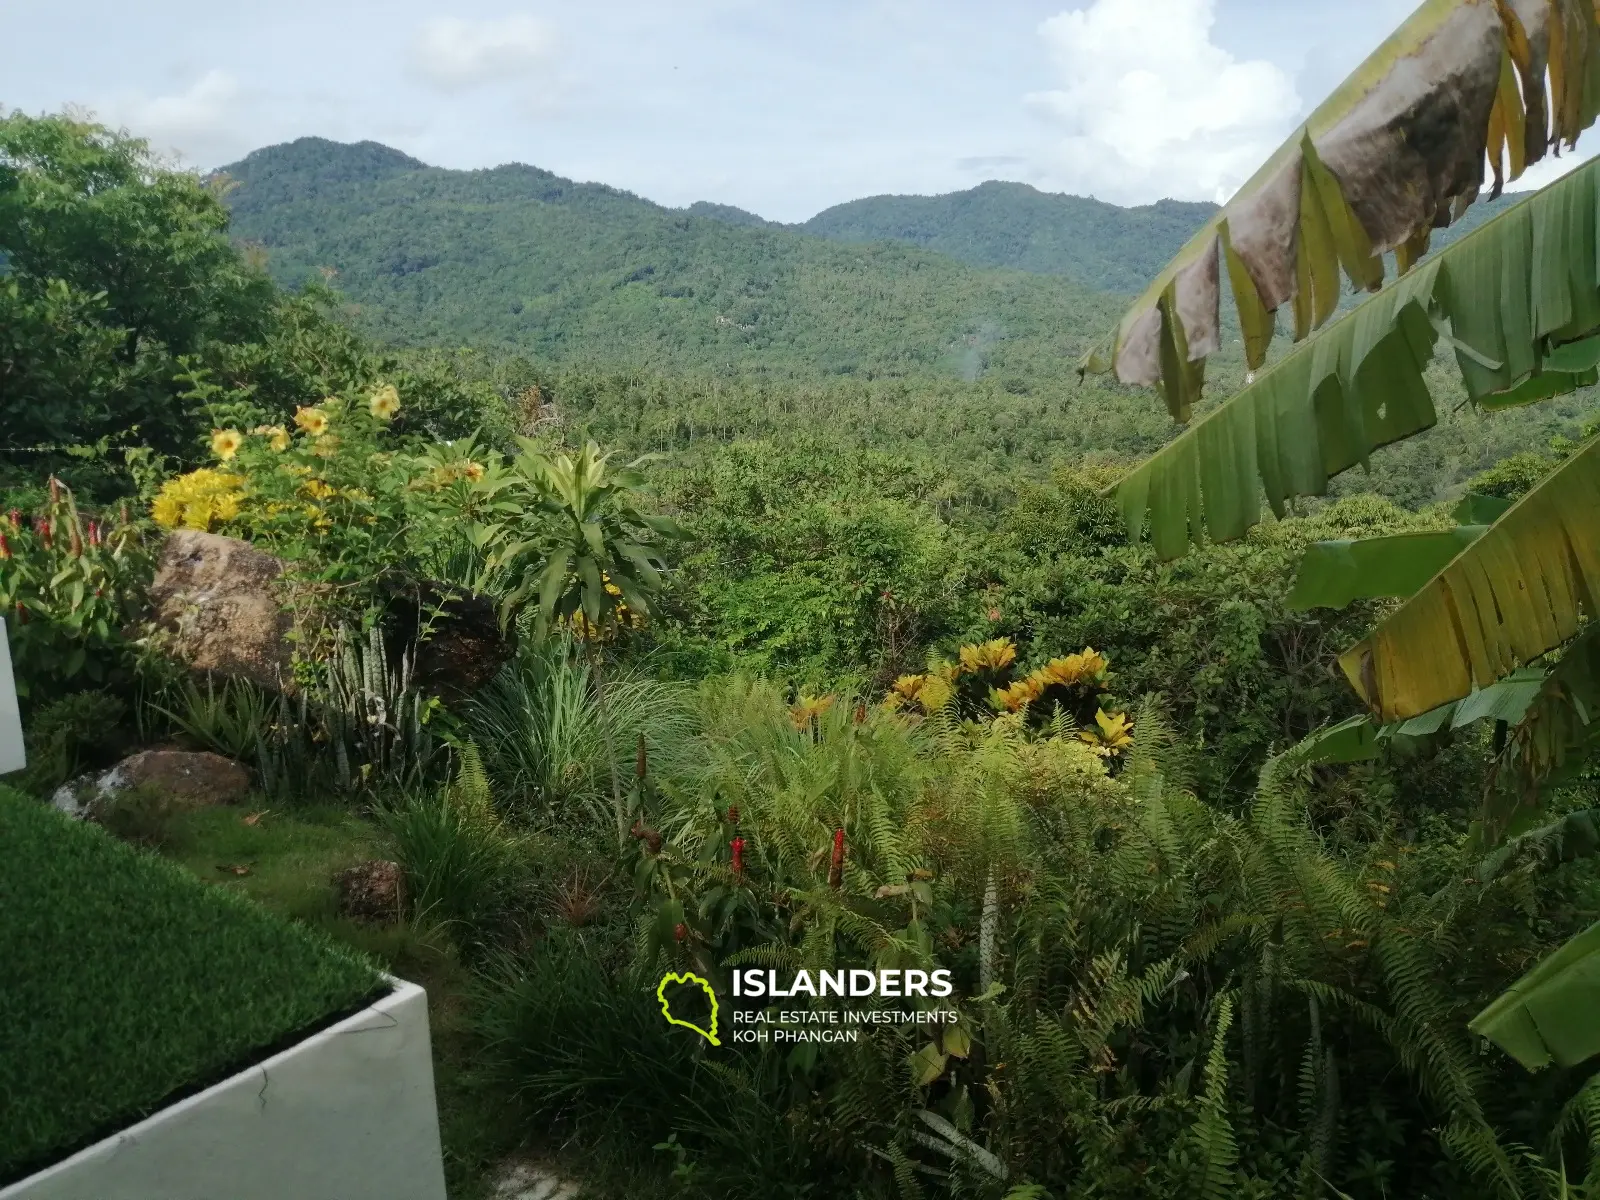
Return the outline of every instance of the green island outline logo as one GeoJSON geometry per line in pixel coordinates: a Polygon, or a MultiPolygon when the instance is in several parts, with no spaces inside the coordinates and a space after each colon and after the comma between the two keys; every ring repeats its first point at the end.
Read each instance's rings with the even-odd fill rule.
{"type": "Polygon", "coordinates": [[[721,1046],[717,1035],[719,1006],[715,991],[705,979],[693,973],[668,972],[661,980],[656,990],[656,997],[669,1024],[689,1029],[703,1037],[713,1046],[721,1046]],[[669,984],[698,985],[709,997],[711,1009],[710,1032],[690,1022],[678,1019],[672,1015],[665,991],[669,984]]]}

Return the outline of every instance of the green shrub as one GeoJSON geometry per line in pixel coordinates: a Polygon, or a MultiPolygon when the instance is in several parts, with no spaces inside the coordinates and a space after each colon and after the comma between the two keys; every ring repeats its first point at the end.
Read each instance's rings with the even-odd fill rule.
{"type": "Polygon", "coordinates": [[[377,808],[378,820],[393,841],[395,855],[405,874],[408,905],[413,921],[445,927],[458,943],[470,948],[481,945],[503,930],[516,909],[526,901],[531,881],[526,841],[506,826],[495,812],[476,747],[467,744],[456,781],[444,788],[415,790],[377,808]]]}
{"type": "Polygon", "coordinates": [[[128,708],[119,697],[100,691],[86,691],[69,694],[41,704],[33,712],[25,729],[28,765],[20,780],[22,787],[37,794],[46,794],[90,766],[108,765],[125,747],[126,731],[121,727],[128,708]]]}
{"type": "MultiPolygon", "coordinates": [[[[570,821],[579,813],[593,824],[606,822],[607,750],[602,717],[590,671],[571,639],[558,635],[523,644],[516,658],[464,708],[464,720],[476,744],[483,748],[484,764],[504,805],[526,819],[570,821]]],[[[624,672],[606,680],[606,697],[620,773],[632,773],[639,738],[643,736],[648,756],[661,770],[679,771],[692,748],[695,725],[688,689],[624,672]]]]}
{"type": "Polygon", "coordinates": [[[6,788],[0,793],[0,1077],[0,1185],[150,1114],[175,1096],[224,1079],[277,1045],[364,1005],[384,988],[370,963],[170,865],[6,788]]]}

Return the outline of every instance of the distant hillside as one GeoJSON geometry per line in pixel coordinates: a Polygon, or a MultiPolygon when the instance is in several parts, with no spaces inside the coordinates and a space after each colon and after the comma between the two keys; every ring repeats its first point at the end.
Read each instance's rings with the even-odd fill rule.
{"type": "Polygon", "coordinates": [[[1126,293],[1138,292],[1216,209],[1216,205],[1165,200],[1131,209],[1077,196],[1045,193],[1022,183],[988,182],[966,191],[934,196],[879,196],[852,201],[824,210],[796,229],[845,242],[900,241],[943,253],[968,264],[1066,276],[1093,289],[1126,293]]]}
{"type": "Polygon", "coordinates": [[[990,370],[1035,378],[1065,376],[1087,343],[1115,320],[1116,302],[1059,276],[978,269],[929,250],[894,243],[844,244],[763,223],[740,223],[666,208],[605,185],[574,182],[523,164],[467,172],[433,168],[373,142],[350,145],[309,138],[260,150],[224,170],[236,184],[229,196],[236,235],[264,246],[273,275],[292,284],[329,267],[369,328],[396,341],[510,346],[556,360],[595,359],[614,364],[808,376],[822,375],[975,377],[990,370]]]}

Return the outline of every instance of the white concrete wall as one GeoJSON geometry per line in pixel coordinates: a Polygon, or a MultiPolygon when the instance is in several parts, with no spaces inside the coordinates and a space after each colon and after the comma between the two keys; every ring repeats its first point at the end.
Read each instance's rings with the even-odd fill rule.
{"type": "Polygon", "coordinates": [[[425,992],[413,984],[395,980],[397,990],[360,1013],[37,1174],[0,1190],[0,1200],[445,1200],[425,992]]]}

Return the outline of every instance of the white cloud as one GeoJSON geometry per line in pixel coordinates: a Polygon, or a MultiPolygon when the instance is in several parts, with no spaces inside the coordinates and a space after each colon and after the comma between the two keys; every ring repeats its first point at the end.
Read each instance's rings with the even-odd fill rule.
{"type": "Polygon", "coordinates": [[[176,155],[195,164],[214,165],[238,150],[238,140],[234,130],[241,91],[238,81],[227,71],[211,68],[180,93],[152,97],[138,92],[111,102],[106,115],[111,124],[125,127],[132,133],[148,140],[156,152],[176,155]]]}
{"type": "Polygon", "coordinates": [[[444,91],[457,91],[504,80],[529,80],[550,64],[554,56],[554,36],[549,24],[528,15],[513,15],[498,20],[470,21],[454,18],[439,18],[424,23],[412,45],[412,67],[425,81],[444,91]]]}
{"type": "Polygon", "coordinates": [[[1028,107],[1060,131],[1060,136],[1036,163],[1043,183],[1121,203],[1144,203],[1163,198],[1222,200],[1239,187],[1291,130],[1302,106],[1289,74],[1267,60],[1240,61],[1211,41],[1216,0],[1096,0],[1086,9],[1065,11],[1045,21],[1038,29],[1063,83],[1058,89],[1029,94],[1028,107]]]}

